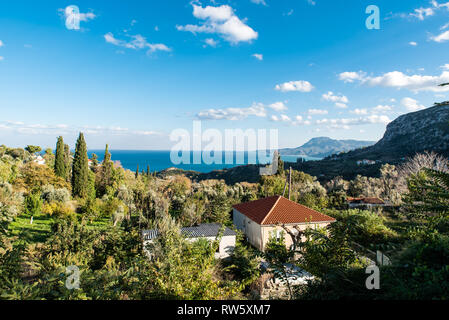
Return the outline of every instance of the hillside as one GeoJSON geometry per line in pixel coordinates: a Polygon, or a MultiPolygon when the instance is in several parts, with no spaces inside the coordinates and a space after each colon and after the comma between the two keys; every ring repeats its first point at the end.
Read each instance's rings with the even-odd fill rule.
{"type": "Polygon", "coordinates": [[[403,115],[399,117],[388,125],[385,133],[382,139],[373,146],[364,149],[352,151],[333,158],[338,159],[351,159],[356,160],[367,159],[389,161],[396,161],[413,155],[420,152],[429,151],[433,151],[449,157],[449,105],[439,105],[423,110],[403,115]]]}
{"type": "Polygon", "coordinates": [[[305,144],[297,148],[285,149],[281,149],[280,152],[281,155],[297,155],[310,157],[317,158],[324,158],[331,155],[340,153],[341,152],[345,152],[374,145],[376,143],[372,141],[342,140],[336,140],[326,137],[319,137],[312,139],[305,144]]]}

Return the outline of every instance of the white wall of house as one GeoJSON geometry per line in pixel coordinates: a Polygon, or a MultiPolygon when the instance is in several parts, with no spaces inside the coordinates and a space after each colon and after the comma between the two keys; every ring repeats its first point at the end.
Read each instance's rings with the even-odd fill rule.
{"type": "Polygon", "coordinates": [[[253,221],[243,214],[234,208],[233,211],[233,222],[235,226],[245,234],[247,239],[249,243],[259,250],[263,250],[264,247],[262,235],[261,225],[253,221]]]}
{"type": "Polygon", "coordinates": [[[215,254],[215,258],[220,259],[224,259],[230,256],[233,251],[234,251],[236,244],[236,237],[237,236],[233,235],[231,236],[223,236],[220,243],[219,250],[220,251],[215,254]]]}

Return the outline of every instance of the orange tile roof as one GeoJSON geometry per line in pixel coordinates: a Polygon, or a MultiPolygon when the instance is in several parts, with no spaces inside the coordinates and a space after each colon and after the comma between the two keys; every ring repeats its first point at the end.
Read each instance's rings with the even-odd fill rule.
{"type": "Polygon", "coordinates": [[[236,205],[232,207],[237,210],[255,222],[262,225],[287,224],[314,222],[333,222],[335,219],[316,211],[287,199],[281,196],[275,196],[236,205]]]}

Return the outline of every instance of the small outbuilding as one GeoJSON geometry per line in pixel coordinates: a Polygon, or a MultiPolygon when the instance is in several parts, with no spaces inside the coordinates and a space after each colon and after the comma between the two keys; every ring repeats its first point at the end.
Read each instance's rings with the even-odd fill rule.
{"type": "Polygon", "coordinates": [[[378,207],[382,207],[386,206],[386,204],[382,199],[375,197],[367,197],[353,198],[349,197],[347,200],[348,202],[349,208],[366,208],[368,209],[378,207]]]}
{"type": "MultiPolygon", "coordinates": [[[[222,225],[215,223],[208,224],[201,224],[197,226],[181,228],[181,234],[189,241],[196,241],[200,239],[206,239],[212,242],[216,240],[222,228],[222,225]]],[[[234,249],[236,244],[236,232],[235,232],[227,227],[225,227],[219,246],[215,254],[215,258],[220,259],[224,259],[230,256],[234,249]]],[[[146,230],[142,231],[144,249],[149,256],[152,254],[146,249],[147,245],[153,241],[158,235],[158,230],[154,229],[150,230],[146,230]]]]}

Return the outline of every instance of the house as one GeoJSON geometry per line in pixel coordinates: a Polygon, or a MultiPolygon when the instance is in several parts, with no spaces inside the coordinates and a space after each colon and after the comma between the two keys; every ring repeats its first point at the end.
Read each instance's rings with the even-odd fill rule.
{"type": "MultiPolygon", "coordinates": [[[[298,231],[294,228],[298,226],[300,230],[304,230],[308,227],[325,227],[337,220],[328,216],[280,196],[274,196],[258,200],[240,204],[233,206],[233,221],[235,226],[245,234],[248,240],[253,246],[262,251],[264,250],[266,245],[271,237],[280,237],[282,233],[286,231],[281,226],[284,226],[294,233],[298,231]]],[[[289,247],[293,244],[291,237],[285,236],[286,245],[289,247]]]]}
{"type": "Polygon", "coordinates": [[[33,162],[38,164],[41,165],[45,165],[46,162],[44,158],[40,155],[36,156],[34,156],[34,158],[33,162]]]}
{"type": "Polygon", "coordinates": [[[362,207],[367,208],[381,207],[386,206],[386,204],[382,199],[375,197],[367,197],[353,198],[349,197],[347,200],[348,202],[349,208],[358,208],[362,207]]]}
{"type": "MultiPolygon", "coordinates": [[[[215,241],[222,227],[220,224],[214,223],[209,224],[202,224],[197,226],[181,228],[181,234],[189,241],[196,241],[200,239],[206,239],[210,241],[215,241]]],[[[225,227],[219,246],[215,255],[215,259],[224,259],[230,256],[235,247],[236,243],[236,232],[235,232],[227,227],[225,227]]],[[[147,244],[151,243],[158,235],[158,230],[155,229],[151,230],[146,230],[142,231],[144,249],[148,256],[151,256],[151,254],[147,249],[147,244]]]]}

